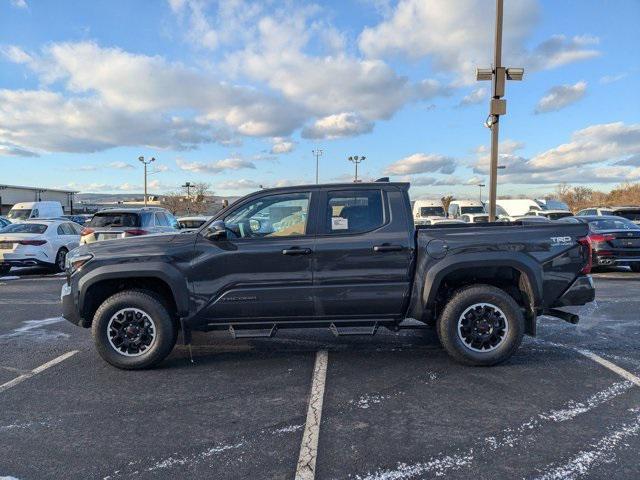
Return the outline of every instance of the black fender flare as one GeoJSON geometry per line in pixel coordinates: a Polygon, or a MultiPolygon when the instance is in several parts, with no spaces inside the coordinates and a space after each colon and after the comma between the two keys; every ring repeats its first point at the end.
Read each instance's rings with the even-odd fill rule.
{"type": "Polygon", "coordinates": [[[185,277],[178,269],[168,263],[160,262],[146,262],[139,264],[134,264],[128,263],[120,265],[108,265],[102,266],[88,272],[80,278],[78,283],[79,299],[79,305],[84,305],[86,293],[91,286],[99,282],[106,280],[114,280],[130,278],[153,278],[161,280],[167,284],[172,292],[179,316],[181,317],[189,315],[189,291],[185,277]]]}
{"type": "Polygon", "coordinates": [[[427,270],[423,285],[422,300],[423,304],[426,308],[434,302],[439,288],[444,278],[449,274],[458,270],[469,269],[479,269],[485,267],[498,267],[505,266],[514,268],[526,276],[533,296],[533,309],[541,308],[543,304],[543,287],[542,283],[543,275],[542,266],[528,255],[516,252],[505,254],[505,252],[483,252],[481,257],[476,253],[461,254],[448,256],[444,258],[427,270]]]}

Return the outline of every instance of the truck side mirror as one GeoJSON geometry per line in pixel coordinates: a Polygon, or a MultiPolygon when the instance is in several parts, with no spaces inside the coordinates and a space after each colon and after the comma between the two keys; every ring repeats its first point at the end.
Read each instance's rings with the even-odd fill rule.
{"type": "Polygon", "coordinates": [[[205,233],[205,237],[210,240],[215,241],[225,239],[227,238],[227,230],[224,221],[220,220],[217,220],[207,227],[205,233]]]}

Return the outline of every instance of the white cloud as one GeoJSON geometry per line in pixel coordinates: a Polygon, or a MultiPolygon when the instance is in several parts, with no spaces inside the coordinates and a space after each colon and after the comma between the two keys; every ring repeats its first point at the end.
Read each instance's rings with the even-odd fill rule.
{"type": "Polygon", "coordinates": [[[253,180],[247,179],[240,179],[238,180],[232,180],[223,182],[216,184],[216,189],[221,190],[227,191],[246,190],[256,190],[261,188],[261,184],[253,180]]]}
{"type": "Polygon", "coordinates": [[[399,175],[415,174],[431,172],[440,172],[446,174],[453,173],[457,165],[456,160],[451,157],[435,154],[416,153],[399,160],[390,165],[385,169],[385,173],[399,175]]]}
{"type": "MultiPolygon", "coordinates": [[[[545,151],[529,159],[513,154],[514,150],[501,152],[499,163],[507,168],[499,174],[501,183],[526,184],[549,184],[565,182],[578,184],[599,183],[611,183],[640,180],[640,166],[636,162],[640,152],[640,124],[627,125],[621,122],[616,123],[593,125],[572,133],[571,141],[545,151]]],[[[479,152],[478,163],[473,167],[476,173],[484,174],[488,173],[489,158],[484,149],[479,152]]]]}
{"type": "Polygon", "coordinates": [[[304,128],[301,135],[305,138],[316,139],[326,138],[331,139],[357,135],[370,132],[373,128],[373,122],[368,121],[356,113],[348,113],[343,113],[332,115],[316,120],[313,124],[304,128]]]}
{"type": "Polygon", "coordinates": [[[584,81],[580,81],[572,85],[561,85],[555,86],[548,90],[545,94],[539,101],[535,109],[535,113],[545,113],[560,110],[572,104],[577,102],[586,95],[587,87],[587,83],[584,81]]]}
{"type": "Polygon", "coordinates": [[[233,157],[213,162],[202,163],[204,162],[188,162],[179,158],[176,161],[177,166],[182,170],[197,173],[203,173],[216,174],[231,170],[238,170],[247,168],[252,169],[257,168],[253,162],[237,157],[233,157]]]}
{"type": "Polygon", "coordinates": [[[464,106],[468,106],[481,103],[482,102],[488,100],[488,89],[483,87],[475,89],[467,95],[463,97],[459,104],[462,108],[464,106]]]}
{"type": "Polygon", "coordinates": [[[128,169],[134,169],[134,166],[128,163],[121,161],[116,161],[108,164],[107,165],[109,168],[121,170],[128,169]]]}
{"type": "MultiPolygon", "coordinates": [[[[365,28],[359,38],[359,47],[369,58],[380,58],[399,55],[415,59],[429,57],[437,70],[455,73],[458,83],[469,84],[475,82],[474,71],[476,66],[489,66],[491,62],[493,35],[494,12],[493,5],[483,0],[400,0],[391,15],[374,27],[365,28]]],[[[593,47],[598,39],[588,36],[567,37],[556,34],[530,51],[526,47],[539,18],[538,2],[534,0],[521,0],[516,2],[507,2],[504,13],[504,64],[515,66],[525,66],[530,71],[557,67],[575,61],[593,57],[599,53],[593,47]]]]}
{"type": "Polygon", "coordinates": [[[629,76],[625,73],[620,73],[622,74],[612,75],[606,75],[602,76],[599,80],[600,83],[605,85],[608,84],[614,83],[623,79],[629,76]]]}
{"type": "Polygon", "coordinates": [[[26,0],[11,0],[11,4],[15,7],[17,8],[24,9],[28,8],[28,4],[27,4],[26,0]]]}
{"type": "Polygon", "coordinates": [[[40,156],[36,153],[13,145],[4,143],[0,143],[0,156],[28,157],[36,157],[40,156]]]}
{"type": "Polygon", "coordinates": [[[280,137],[274,137],[272,140],[273,144],[270,153],[273,154],[284,154],[289,153],[293,151],[295,147],[295,143],[291,139],[280,137]]]}

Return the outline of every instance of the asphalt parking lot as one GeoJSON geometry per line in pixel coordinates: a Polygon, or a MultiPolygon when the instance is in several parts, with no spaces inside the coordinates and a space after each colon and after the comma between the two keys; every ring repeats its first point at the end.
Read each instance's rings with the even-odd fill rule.
{"type": "Polygon", "coordinates": [[[0,279],[0,478],[35,479],[206,478],[227,479],[250,478],[310,478],[299,463],[301,452],[315,463],[315,479],[506,478],[547,479],[584,478],[640,478],[640,321],[640,274],[613,270],[596,274],[597,303],[573,310],[582,316],[578,326],[542,317],[537,339],[527,337],[518,353],[508,363],[492,368],[467,368],[451,362],[431,331],[380,332],[374,337],[335,338],[327,331],[281,332],[275,339],[233,340],[223,333],[196,335],[192,365],[186,348],[179,345],[159,369],[127,372],[110,367],[95,354],[89,332],[61,320],[58,297],[63,278],[32,268],[0,279]]]}

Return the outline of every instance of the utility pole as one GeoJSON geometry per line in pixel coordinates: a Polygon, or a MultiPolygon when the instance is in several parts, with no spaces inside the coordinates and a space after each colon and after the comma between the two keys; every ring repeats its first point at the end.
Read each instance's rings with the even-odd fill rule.
{"type": "Polygon", "coordinates": [[[315,156],[316,162],[316,184],[320,183],[319,182],[319,159],[323,154],[323,150],[321,149],[315,149],[311,151],[313,152],[311,153],[315,156]]]}
{"type": "Polygon", "coordinates": [[[522,80],[524,73],[524,68],[506,68],[502,66],[502,40],[503,18],[503,0],[496,0],[496,10],[494,56],[493,68],[476,68],[476,80],[492,80],[492,98],[490,104],[490,111],[485,124],[491,131],[491,147],[489,199],[489,221],[495,221],[496,215],[497,183],[499,132],[499,117],[506,114],[506,100],[502,99],[505,94],[505,88],[506,80],[522,80]]]}
{"type": "Polygon", "coordinates": [[[365,160],[367,158],[364,156],[360,156],[354,155],[356,156],[352,156],[348,157],[348,160],[355,164],[355,172],[354,183],[358,183],[359,182],[358,177],[358,166],[361,162],[365,160]]]}
{"type": "Polygon", "coordinates": [[[485,184],[481,183],[479,185],[478,183],[479,191],[479,198],[481,204],[482,202],[482,188],[486,186],[485,184]]]}
{"type": "Polygon", "coordinates": [[[190,214],[190,188],[194,185],[189,182],[185,182],[185,184],[181,186],[183,187],[181,188],[186,188],[187,192],[187,213],[190,214]]]}
{"type": "Polygon", "coordinates": [[[144,206],[147,206],[148,197],[147,192],[147,166],[156,160],[154,157],[146,161],[144,157],[145,156],[141,156],[137,159],[144,164],[144,206]]]}

